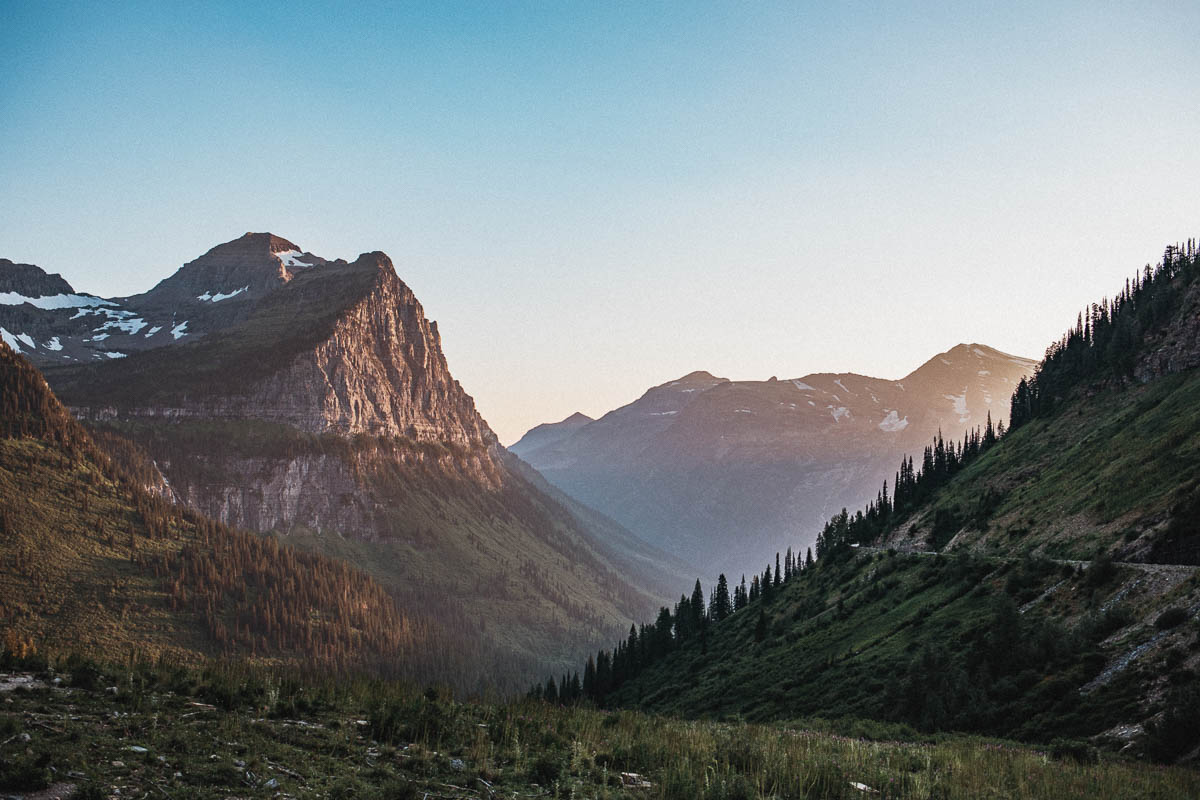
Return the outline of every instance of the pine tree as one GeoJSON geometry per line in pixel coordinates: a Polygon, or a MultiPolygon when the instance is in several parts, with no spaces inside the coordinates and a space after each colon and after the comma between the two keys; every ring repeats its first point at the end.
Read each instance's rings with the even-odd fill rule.
{"type": "Polygon", "coordinates": [[[581,689],[584,695],[591,700],[598,702],[601,700],[597,692],[595,662],[590,654],[585,665],[581,689]]]}
{"type": "Polygon", "coordinates": [[[717,586],[714,592],[712,601],[713,611],[712,617],[714,622],[718,623],[730,615],[733,611],[732,604],[725,575],[723,573],[719,575],[717,586]]]}

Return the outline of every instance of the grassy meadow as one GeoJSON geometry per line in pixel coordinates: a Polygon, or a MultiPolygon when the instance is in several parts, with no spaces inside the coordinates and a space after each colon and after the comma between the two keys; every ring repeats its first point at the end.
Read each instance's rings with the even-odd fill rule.
{"type": "Polygon", "coordinates": [[[532,700],[458,702],[439,690],[417,691],[396,683],[354,679],[312,678],[220,664],[197,670],[161,664],[106,667],[77,658],[51,664],[38,656],[6,660],[0,680],[0,792],[24,793],[50,786],[74,785],[79,798],[123,797],[212,798],[246,797],[395,798],[754,798],[1184,798],[1200,796],[1200,773],[1187,768],[1150,766],[1086,748],[1035,748],[975,737],[938,736],[919,741],[878,741],[837,734],[829,724],[758,724],[683,720],[634,712],[559,707],[532,700]]]}

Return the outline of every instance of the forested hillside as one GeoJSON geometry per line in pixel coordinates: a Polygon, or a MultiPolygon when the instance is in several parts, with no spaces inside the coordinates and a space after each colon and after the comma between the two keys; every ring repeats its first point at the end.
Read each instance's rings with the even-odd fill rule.
{"type": "MultiPolygon", "coordinates": [[[[0,619],[10,649],[19,652],[37,648],[110,654],[130,652],[193,661],[212,656],[238,656],[266,662],[315,664],[324,669],[365,671],[472,687],[484,679],[509,686],[535,665],[531,663],[497,662],[484,631],[467,623],[455,631],[399,607],[393,597],[368,575],[344,562],[295,549],[273,538],[237,531],[172,504],[143,488],[145,475],[122,467],[106,455],[55,399],[38,371],[5,345],[0,345],[0,554],[0,619]]],[[[127,449],[121,462],[138,463],[137,453],[127,449]]]]}

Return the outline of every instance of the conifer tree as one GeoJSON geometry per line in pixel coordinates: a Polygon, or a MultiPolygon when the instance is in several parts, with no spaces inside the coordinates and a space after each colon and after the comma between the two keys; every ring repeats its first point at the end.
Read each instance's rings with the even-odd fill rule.
{"type": "Polygon", "coordinates": [[[590,654],[585,665],[581,689],[585,697],[598,702],[600,698],[596,689],[596,682],[595,661],[590,654]]]}
{"type": "Polygon", "coordinates": [[[712,615],[713,621],[719,623],[727,617],[733,612],[732,602],[730,596],[726,577],[723,573],[719,575],[716,589],[713,594],[712,605],[712,615]]]}

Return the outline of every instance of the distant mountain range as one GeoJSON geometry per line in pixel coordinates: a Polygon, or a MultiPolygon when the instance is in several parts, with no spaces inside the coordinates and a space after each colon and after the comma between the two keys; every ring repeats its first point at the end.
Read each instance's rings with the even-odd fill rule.
{"type": "Polygon", "coordinates": [[[890,481],[902,455],[918,453],[941,430],[946,438],[961,439],[963,431],[1006,419],[1011,394],[1022,377],[1033,373],[1036,362],[977,344],[962,344],[935,356],[901,380],[885,380],[849,373],[820,373],[789,380],[731,381],[700,370],[648,390],[642,397],[593,421],[581,414],[534,428],[510,448],[562,490],[610,516],[656,546],[708,569],[761,570],[766,559],[783,545],[811,546],[824,520],[843,507],[855,508],[876,494],[885,479],[890,481]]]}
{"type": "Polygon", "coordinates": [[[559,493],[504,449],[447,367],[437,328],[382,252],[365,253],[353,261],[323,259],[272,233],[251,233],[211,249],[142,295],[107,299],[76,293],[67,282],[29,265],[0,264],[0,335],[9,346],[41,368],[58,396],[114,453],[143,453],[141,463],[125,465],[152,491],[230,526],[279,535],[287,541],[356,564],[387,588],[405,609],[416,609],[459,637],[490,641],[494,658],[477,666],[479,680],[526,673],[534,663],[565,665],[573,652],[608,638],[687,585],[695,570],[639,540],[612,521],[559,493]]]}

